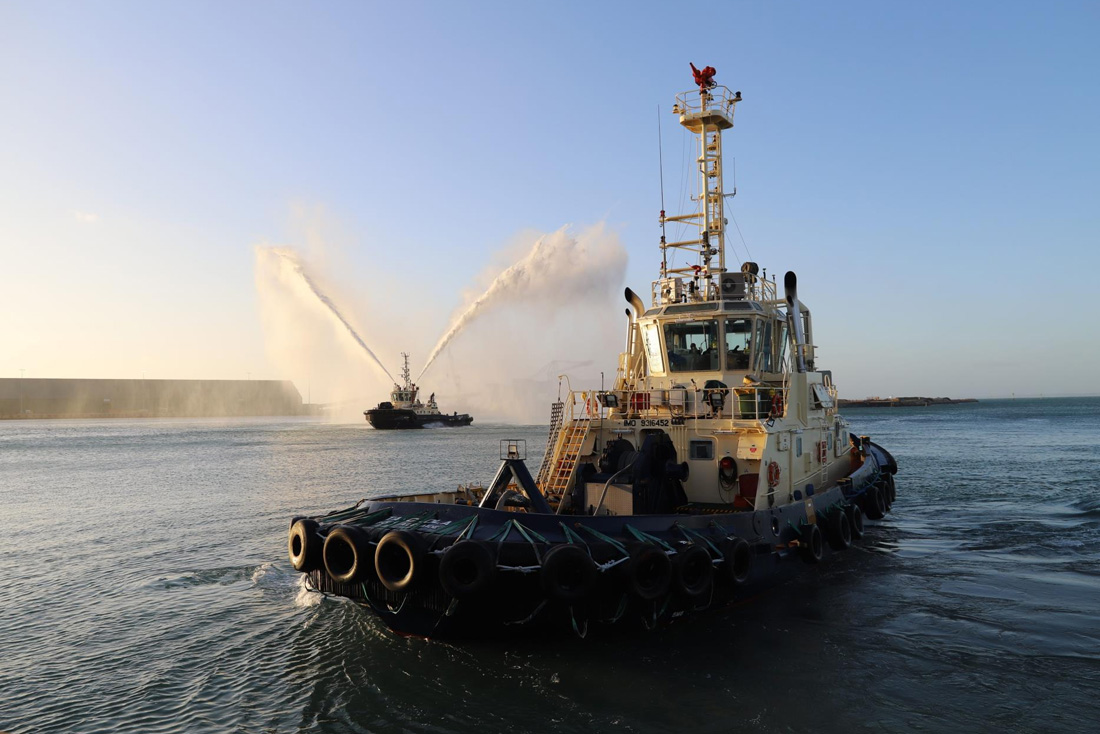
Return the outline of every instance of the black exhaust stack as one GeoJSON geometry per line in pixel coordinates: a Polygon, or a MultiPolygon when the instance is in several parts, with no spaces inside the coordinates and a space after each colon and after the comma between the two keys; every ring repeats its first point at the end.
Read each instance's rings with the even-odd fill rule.
{"type": "Polygon", "coordinates": [[[791,330],[795,343],[796,369],[800,372],[806,372],[805,351],[805,339],[802,326],[802,321],[799,302],[797,296],[797,276],[793,271],[789,271],[785,274],[784,281],[785,294],[788,307],[788,318],[791,323],[791,330]]]}

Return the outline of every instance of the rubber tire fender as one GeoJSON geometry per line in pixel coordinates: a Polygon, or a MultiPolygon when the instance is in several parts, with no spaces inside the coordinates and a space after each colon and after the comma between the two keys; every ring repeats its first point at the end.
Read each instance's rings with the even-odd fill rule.
{"type": "Polygon", "coordinates": [[[831,515],[828,520],[829,528],[829,544],[832,549],[839,551],[848,549],[851,545],[852,541],[852,533],[851,524],[847,514],[841,509],[836,509],[831,515]]]}
{"type": "Polygon", "coordinates": [[[807,563],[815,564],[821,561],[824,553],[824,541],[822,532],[820,527],[816,524],[804,526],[800,545],[803,558],[807,563]]]}
{"type": "Polygon", "coordinates": [[[576,544],[562,544],[553,546],[543,557],[540,574],[544,590],[551,599],[568,603],[575,603],[581,601],[590,594],[596,583],[598,570],[594,561],[582,547],[576,544]]]}
{"type": "Polygon", "coordinates": [[[497,567],[492,553],[484,543],[472,540],[462,540],[452,545],[444,552],[439,565],[439,579],[443,589],[456,598],[466,598],[482,592],[492,584],[497,574],[497,567]]]}
{"type": "Polygon", "coordinates": [[[324,541],[319,532],[319,524],[314,520],[307,518],[295,519],[288,532],[288,556],[293,569],[300,572],[309,572],[323,567],[323,547],[324,541]]]}
{"type": "Polygon", "coordinates": [[[425,557],[424,544],[420,536],[406,530],[394,530],[387,533],[380,539],[374,555],[374,567],[380,581],[389,591],[404,591],[413,587],[420,579],[425,557]]]}
{"type": "Polygon", "coordinates": [[[745,584],[751,574],[753,558],[750,544],[744,538],[729,538],[725,544],[724,551],[724,565],[726,578],[735,585],[745,584]]]}
{"type": "Polygon", "coordinates": [[[679,551],[672,559],[674,584],[677,590],[690,597],[699,597],[709,591],[713,582],[714,570],[710,553],[701,546],[692,544],[679,551]]]}
{"type": "Polygon", "coordinates": [[[881,491],[877,485],[872,485],[864,492],[862,508],[867,518],[874,520],[879,520],[884,516],[885,512],[881,491]]]}
{"type": "Polygon", "coordinates": [[[355,583],[368,577],[373,567],[373,556],[367,536],[360,528],[353,525],[339,525],[330,531],[324,542],[323,557],[325,570],[330,578],[337,583],[355,583]]]}
{"type": "Polygon", "coordinates": [[[626,583],[628,591],[636,597],[645,601],[656,600],[666,594],[672,582],[673,572],[670,559],[660,547],[650,543],[642,543],[631,549],[626,571],[626,583]]]}
{"type": "Polygon", "coordinates": [[[853,540],[861,538],[864,534],[864,516],[862,511],[858,504],[852,503],[846,509],[849,519],[851,533],[853,540]]]}

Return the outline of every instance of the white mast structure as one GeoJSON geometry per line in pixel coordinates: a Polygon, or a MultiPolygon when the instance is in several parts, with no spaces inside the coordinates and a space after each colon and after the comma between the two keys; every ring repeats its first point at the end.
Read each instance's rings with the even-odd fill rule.
{"type": "Polygon", "coordinates": [[[667,217],[662,209],[660,217],[662,228],[668,221],[698,226],[698,237],[672,242],[661,238],[662,262],[660,279],[654,286],[652,296],[654,306],[682,301],[714,300],[721,297],[721,290],[713,277],[726,272],[724,245],[726,219],[724,213],[724,200],[722,158],[722,131],[733,127],[734,107],[741,99],[741,92],[732,93],[726,86],[717,86],[712,79],[715,72],[712,66],[699,71],[692,66],[700,90],[678,94],[672,112],[679,114],[679,123],[699,137],[700,149],[697,161],[701,179],[700,196],[692,198],[701,204],[697,212],[667,217]],[[698,263],[669,267],[668,249],[683,250],[694,255],[698,263]],[[712,263],[717,254],[717,264],[712,263]]]}

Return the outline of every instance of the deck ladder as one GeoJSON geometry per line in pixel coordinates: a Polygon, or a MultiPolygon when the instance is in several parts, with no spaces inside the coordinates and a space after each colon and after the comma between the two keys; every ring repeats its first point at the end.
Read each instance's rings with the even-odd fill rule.
{"type": "Polygon", "coordinates": [[[544,483],[540,481],[540,489],[552,505],[559,503],[567,490],[580,456],[581,451],[589,432],[591,421],[586,419],[571,420],[568,425],[561,425],[553,457],[545,463],[549,468],[544,483]]]}
{"type": "Polygon", "coordinates": [[[564,403],[560,399],[552,404],[549,433],[543,457],[535,484],[542,488],[549,473],[562,425],[564,410],[564,403]]]}

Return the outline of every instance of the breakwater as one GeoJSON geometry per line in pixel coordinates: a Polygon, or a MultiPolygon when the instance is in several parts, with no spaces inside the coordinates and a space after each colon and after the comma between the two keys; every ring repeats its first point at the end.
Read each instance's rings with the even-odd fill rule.
{"type": "Polygon", "coordinates": [[[886,398],[874,397],[860,400],[842,399],[838,401],[841,407],[923,407],[933,405],[940,405],[970,403],[977,403],[978,399],[968,398],[958,399],[943,397],[894,397],[886,398]]]}
{"type": "Polygon", "coordinates": [[[299,392],[292,382],[275,380],[215,380],[0,378],[0,419],[35,418],[101,418],[294,416],[319,414],[315,406],[304,404],[299,392]]]}

